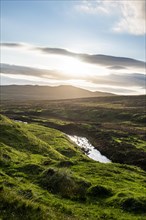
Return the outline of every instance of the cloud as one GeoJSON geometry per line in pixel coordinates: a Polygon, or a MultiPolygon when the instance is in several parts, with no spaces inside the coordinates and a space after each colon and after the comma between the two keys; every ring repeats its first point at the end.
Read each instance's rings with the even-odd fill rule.
{"type": "Polygon", "coordinates": [[[109,12],[108,7],[105,7],[105,2],[101,0],[97,0],[91,1],[85,0],[83,1],[82,1],[75,6],[75,8],[78,12],[79,11],[89,14],[93,14],[102,13],[108,14],[109,12]]]}
{"type": "Polygon", "coordinates": [[[103,55],[83,55],[83,56],[81,55],[82,60],[84,60],[86,62],[94,64],[102,65],[111,68],[111,66],[117,66],[115,67],[119,66],[124,69],[125,68],[131,67],[136,68],[142,68],[144,71],[145,65],[145,63],[141,61],[129,58],[123,57],[119,57],[103,55]]]}
{"type": "Polygon", "coordinates": [[[18,43],[0,43],[1,48],[2,47],[15,48],[20,48],[24,46],[26,44],[18,43]]]}
{"type": "Polygon", "coordinates": [[[137,88],[130,88],[132,89],[128,88],[115,86],[102,86],[101,88],[101,86],[97,89],[100,91],[105,91],[109,93],[114,93],[118,95],[129,95],[144,94],[137,88]]]}
{"type": "Polygon", "coordinates": [[[85,13],[94,15],[98,15],[102,14],[108,16],[116,17],[117,22],[110,24],[112,25],[111,29],[115,32],[123,33],[127,33],[135,35],[144,35],[146,32],[146,27],[145,29],[146,21],[146,1],[144,0],[133,0],[121,1],[123,0],[117,1],[109,1],[96,0],[92,1],[82,1],[75,6],[76,10],[85,13]]]}
{"type": "Polygon", "coordinates": [[[145,0],[141,0],[139,1],[121,1],[120,6],[121,4],[121,16],[122,14],[120,21],[117,23],[113,29],[114,30],[118,32],[123,32],[132,34],[137,35],[142,35],[146,33],[146,27],[145,29],[146,22],[145,18],[146,14],[146,4],[145,0]]]}
{"type": "Polygon", "coordinates": [[[126,67],[120,66],[109,66],[108,69],[115,70],[119,70],[126,69],[126,67]]]}
{"type": "MultiPolygon", "coordinates": [[[[1,64],[1,72],[2,72],[4,76],[9,77],[18,75],[17,80],[18,81],[20,75],[26,76],[24,78],[25,82],[27,80],[33,80],[28,78],[31,76],[39,78],[41,83],[42,78],[44,80],[58,80],[56,81],[75,80],[79,79],[81,80],[79,76],[74,76],[66,75],[60,72],[53,70],[48,70],[33,68],[23,66],[19,66],[6,64],[1,64]]],[[[99,76],[97,75],[93,77],[92,76],[88,77],[87,76],[83,77],[82,78],[83,81],[86,81],[86,83],[92,83],[97,85],[97,86],[101,85],[112,86],[129,88],[130,90],[130,87],[137,87],[143,89],[145,89],[146,77],[144,74],[136,73],[131,74],[127,74],[123,73],[124,74],[113,74],[106,76],[99,76]]],[[[34,81],[32,82],[35,82],[35,78],[33,79],[34,81]]]]}
{"type": "MultiPolygon", "coordinates": [[[[60,55],[64,56],[73,57],[79,59],[84,62],[91,64],[103,66],[107,68],[117,70],[129,68],[135,68],[145,71],[145,67],[146,63],[138,60],[125,57],[119,57],[106,55],[96,54],[89,54],[75,53],[62,48],[58,48],[42,47],[29,46],[29,50],[34,50],[47,54],[56,55],[60,55]]],[[[10,48],[13,47],[22,47],[22,44],[12,43],[3,43],[0,45],[5,46],[6,46],[10,48]]]]}
{"type": "Polygon", "coordinates": [[[145,66],[145,62],[129,58],[123,57],[119,57],[104,55],[97,54],[93,55],[87,54],[74,53],[64,49],[58,48],[48,48],[36,47],[36,49],[44,53],[48,54],[61,55],[65,56],[69,56],[80,59],[81,61],[92,64],[105,66],[111,68],[112,65],[114,69],[115,68],[124,69],[129,67],[140,68],[144,70],[145,66]]]}
{"type": "Polygon", "coordinates": [[[38,50],[46,54],[48,54],[61,55],[75,57],[79,56],[79,54],[71,52],[65,49],[59,48],[55,48],[41,47],[36,47],[35,50],[38,50]]]}
{"type": "MultiPolygon", "coordinates": [[[[34,85],[38,83],[38,82],[32,80],[26,79],[22,79],[24,80],[17,78],[17,79],[3,74],[1,76],[1,85],[10,85],[14,84],[21,85],[29,85],[27,84],[31,85],[29,84],[34,85]]],[[[43,82],[39,81],[39,85],[40,83],[43,84],[41,83],[43,82]]]]}
{"type": "Polygon", "coordinates": [[[50,79],[55,79],[59,80],[60,79],[67,79],[68,77],[62,73],[57,71],[58,70],[49,70],[34,68],[23,66],[19,66],[15,65],[3,64],[2,62],[1,67],[1,73],[5,74],[18,75],[31,76],[43,78],[50,79]]]}
{"type": "Polygon", "coordinates": [[[146,76],[144,74],[136,73],[131,74],[127,74],[123,73],[125,74],[119,74],[121,75],[116,74],[112,74],[105,77],[101,76],[97,76],[90,79],[92,83],[95,83],[99,85],[105,84],[110,86],[125,87],[138,87],[144,89],[145,89],[146,81],[146,76]]]}
{"type": "MultiPolygon", "coordinates": [[[[62,48],[41,47],[38,47],[29,45],[29,48],[25,48],[27,49],[40,52],[46,54],[47,54],[72,57],[82,61],[83,62],[96,65],[105,67],[109,69],[118,70],[132,68],[137,69],[141,71],[145,71],[145,69],[146,63],[138,60],[125,57],[119,57],[106,55],[98,54],[89,54],[75,53],[62,48]]],[[[15,43],[3,43],[0,45],[5,46],[6,46],[10,48],[15,47],[22,47],[23,44],[15,43]]]]}

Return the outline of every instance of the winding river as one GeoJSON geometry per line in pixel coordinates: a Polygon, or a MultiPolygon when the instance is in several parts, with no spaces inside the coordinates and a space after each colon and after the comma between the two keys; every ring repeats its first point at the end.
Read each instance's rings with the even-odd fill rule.
{"type": "MultiPolygon", "coordinates": [[[[69,135],[65,134],[69,137],[69,139],[72,141],[80,147],[85,153],[88,157],[96,161],[103,163],[109,163],[113,161],[110,160],[105,156],[100,153],[101,152],[96,149],[95,148],[94,146],[90,144],[87,138],[74,135],[75,136],[71,135],[69,135]]],[[[20,120],[15,120],[13,121],[20,122],[27,124],[28,123],[20,120]]]]}
{"type": "Polygon", "coordinates": [[[96,161],[103,163],[109,163],[112,161],[110,160],[105,156],[103,155],[89,143],[88,139],[84,137],[75,136],[74,134],[74,136],[70,135],[67,135],[70,139],[72,141],[78,145],[85,153],[88,157],[96,161]]]}

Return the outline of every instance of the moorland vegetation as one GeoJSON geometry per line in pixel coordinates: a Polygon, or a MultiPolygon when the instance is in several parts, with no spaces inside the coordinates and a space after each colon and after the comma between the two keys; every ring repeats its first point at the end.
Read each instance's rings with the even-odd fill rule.
{"type": "Polygon", "coordinates": [[[1,219],[8,219],[14,220],[25,219],[50,219],[54,220],[65,219],[74,220],[93,219],[144,220],[146,217],[146,160],[145,115],[145,96],[116,96],[114,97],[90,98],[59,101],[22,101],[17,102],[6,100],[1,103],[0,129],[1,162],[0,160],[1,167],[0,176],[1,180],[0,191],[0,199],[1,219]],[[85,136],[102,153],[112,160],[112,163],[101,163],[94,161],[86,156],[82,150],[68,138],[66,134],[85,136]],[[20,120],[28,124],[17,121],[20,120]]]}

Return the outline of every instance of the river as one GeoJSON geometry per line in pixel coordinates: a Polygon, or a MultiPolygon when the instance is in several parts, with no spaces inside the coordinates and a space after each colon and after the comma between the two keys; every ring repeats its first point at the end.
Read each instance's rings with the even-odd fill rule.
{"type": "Polygon", "coordinates": [[[24,121],[18,120],[13,120],[16,122],[20,122],[26,124],[27,124],[29,123],[24,121]]]}
{"type": "Polygon", "coordinates": [[[87,138],[83,137],[68,135],[67,135],[70,139],[72,141],[78,145],[85,153],[88,157],[96,161],[103,163],[109,163],[112,161],[110,160],[105,156],[100,153],[100,151],[99,151],[92,146],[89,142],[87,138]]]}
{"type": "MultiPolygon", "coordinates": [[[[96,161],[103,163],[109,163],[112,161],[110,160],[105,156],[100,153],[101,152],[96,149],[95,148],[94,146],[89,143],[88,139],[84,137],[80,137],[75,135],[74,136],[70,135],[67,135],[70,139],[72,141],[80,147],[85,153],[88,157],[96,161]]],[[[20,122],[27,124],[27,122],[19,120],[15,120],[13,121],[20,122]]]]}

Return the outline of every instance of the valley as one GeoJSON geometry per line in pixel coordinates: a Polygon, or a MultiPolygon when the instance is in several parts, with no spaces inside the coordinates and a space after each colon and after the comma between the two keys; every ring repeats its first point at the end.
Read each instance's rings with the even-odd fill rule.
{"type": "Polygon", "coordinates": [[[115,96],[113,97],[103,97],[89,98],[46,101],[35,101],[27,100],[17,101],[5,100],[1,102],[1,136],[0,140],[1,148],[1,185],[0,189],[1,197],[1,219],[8,219],[67,219],[71,220],[84,219],[130,219],[145,219],[146,215],[145,211],[146,201],[146,164],[145,111],[146,101],[145,96],[115,96]],[[67,135],[86,137],[93,146],[110,160],[113,161],[110,163],[103,163],[90,159],[81,148],[70,139],[67,135]]]}

